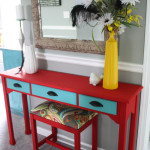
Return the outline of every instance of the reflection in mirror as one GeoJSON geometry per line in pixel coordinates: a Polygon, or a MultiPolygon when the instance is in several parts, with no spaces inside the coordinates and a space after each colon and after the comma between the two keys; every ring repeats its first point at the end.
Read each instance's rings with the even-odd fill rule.
{"type": "Polygon", "coordinates": [[[42,6],[46,6],[44,7],[49,6],[57,6],[61,5],[61,0],[40,0],[40,5],[42,6]]]}
{"type": "MultiPolygon", "coordinates": [[[[33,22],[34,32],[35,46],[36,48],[47,49],[60,50],[85,53],[101,54],[105,54],[105,44],[108,38],[109,37],[107,32],[101,33],[101,30],[99,26],[94,27],[94,37],[98,46],[101,47],[102,51],[100,52],[99,50],[94,44],[92,40],[92,28],[85,23],[85,24],[80,25],[81,27],[74,28],[72,27],[72,23],[70,15],[70,12],[75,5],[77,4],[81,4],[85,1],[89,1],[88,0],[59,0],[61,5],[49,6],[40,5],[40,1],[43,1],[41,0],[31,0],[32,4],[32,12],[33,22]]],[[[42,0],[46,2],[49,1],[59,1],[57,0],[42,0]]],[[[94,22],[90,22],[90,24],[94,24],[94,22]]]]}
{"type": "MultiPolygon", "coordinates": [[[[51,0],[51,2],[51,4],[47,5],[42,3],[42,1],[46,2],[46,0],[41,0],[40,0],[41,18],[42,19],[41,22],[42,33],[43,37],[54,38],[65,39],[69,39],[88,40],[92,40],[92,30],[93,28],[86,24],[87,23],[82,23],[80,27],[72,27],[72,22],[70,17],[70,13],[74,5],[82,3],[81,2],[81,0],[80,1],[78,0],[51,0]],[[53,7],[52,5],[53,3],[53,7]]],[[[94,37],[96,41],[104,41],[104,33],[101,33],[102,28],[98,25],[94,28],[93,32],[94,32],[94,37]]],[[[94,22],[91,22],[92,25],[94,25],[94,22]]],[[[49,0],[47,0],[48,1],[50,2],[49,0]]]]}

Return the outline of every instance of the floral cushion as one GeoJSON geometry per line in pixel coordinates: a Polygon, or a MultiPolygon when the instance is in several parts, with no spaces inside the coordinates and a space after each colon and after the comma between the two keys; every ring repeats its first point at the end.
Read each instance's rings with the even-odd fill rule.
{"type": "Polygon", "coordinates": [[[40,116],[47,119],[60,123],[67,126],[72,127],[76,129],[78,129],[95,116],[98,114],[90,111],[80,109],[73,107],[61,104],[47,101],[39,105],[30,111],[32,112],[32,113],[40,116]]]}

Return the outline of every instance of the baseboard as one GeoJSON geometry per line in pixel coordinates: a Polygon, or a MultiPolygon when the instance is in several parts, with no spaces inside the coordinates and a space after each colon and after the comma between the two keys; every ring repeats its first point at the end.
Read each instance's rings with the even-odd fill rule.
{"type": "MultiPolygon", "coordinates": [[[[74,147],[74,139],[68,138],[68,137],[61,134],[58,134],[58,141],[60,142],[68,145],[74,147]]],[[[51,133],[52,132],[48,130],[38,126],[37,129],[37,133],[46,137],[47,135],[48,137],[51,133]]],[[[93,146],[87,143],[81,142],[81,149],[84,150],[91,150],[92,147],[93,146]]],[[[96,150],[104,150],[106,149],[99,148],[96,150]]]]}

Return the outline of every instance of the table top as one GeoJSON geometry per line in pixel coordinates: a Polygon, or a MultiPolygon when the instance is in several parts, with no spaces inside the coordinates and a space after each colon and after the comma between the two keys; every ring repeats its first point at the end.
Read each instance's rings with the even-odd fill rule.
{"type": "Polygon", "coordinates": [[[127,103],[142,90],[142,86],[140,85],[136,85],[124,83],[119,82],[118,89],[112,90],[108,90],[103,88],[102,85],[102,81],[99,85],[95,86],[89,84],[89,77],[82,76],[64,73],[46,70],[41,70],[39,69],[37,73],[33,74],[26,74],[23,70],[21,73],[17,74],[15,74],[18,70],[18,68],[13,68],[15,69],[8,70],[1,73],[0,74],[0,75],[5,77],[14,79],[31,83],[42,85],[50,87],[64,90],[86,95],[101,98],[106,99],[123,103],[127,103]]]}

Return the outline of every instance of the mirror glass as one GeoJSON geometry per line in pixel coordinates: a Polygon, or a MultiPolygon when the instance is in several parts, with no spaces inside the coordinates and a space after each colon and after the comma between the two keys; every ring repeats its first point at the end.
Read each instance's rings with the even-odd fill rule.
{"type": "MultiPolygon", "coordinates": [[[[86,24],[87,23],[82,23],[80,27],[72,27],[72,23],[70,15],[70,13],[73,7],[74,6],[82,3],[82,0],[44,0],[40,0],[41,19],[41,23],[42,33],[43,37],[50,38],[69,39],[88,40],[92,40],[92,28],[93,30],[95,40],[98,41],[104,41],[104,33],[101,33],[102,30],[100,26],[98,25],[93,29],[93,28],[86,24]]],[[[89,24],[93,25],[96,23],[92,22],[89,24]]]]}

